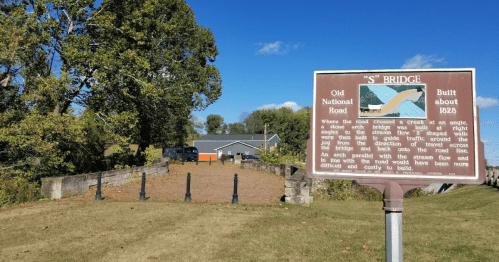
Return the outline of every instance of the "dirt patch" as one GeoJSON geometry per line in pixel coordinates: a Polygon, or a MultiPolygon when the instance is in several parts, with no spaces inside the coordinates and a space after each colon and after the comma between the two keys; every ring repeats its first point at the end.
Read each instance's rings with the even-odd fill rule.
{"type": "MultiPolygon", "coordinates": [[[[183,165],[179,164],[171,164],[169,173],[157,178],[151,176],[146,179],[146,197],[153,201],[183,201],[185,197],[187,172],[191,172],[191,196],[192,202],[231,202],[233,193],[234,179],[234,174],[238,173],[238,195],[239,203],[245,203],[258,204],[274,202],[284,194],[284,184],[285,178],[278,175],[247,169],[241,169],[239,165],[228,163],[225,166],[218,162],[212,162],[212,166],[205,162],[200,162],[197,166],[195,162],[187,162],[183,165]]],[[[105,201],[138,201],[140,192],[141,181],[137,181],[121,186],[106,187],[104,184],[102,190],[102,196],[105,201]]],[[[86,194],[69,198],[73,200],[93,200],[95,197],[96,187],[92,187],[86,194]]]]}

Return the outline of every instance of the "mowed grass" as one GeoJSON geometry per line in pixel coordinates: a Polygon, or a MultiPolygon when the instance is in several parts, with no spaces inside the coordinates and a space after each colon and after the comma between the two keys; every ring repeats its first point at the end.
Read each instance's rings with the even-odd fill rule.
{"type": "MultiPolygon", "coordinates": [[[[143,202],[79,201],[69,198],[64,200],[39,202],[26,205],[0,209],[0,261],[385,261],[384,213],[381,202],[317,201],[309,207],[276,202],[268,205],[240,205],[234,206],[229,203],[204,203],[162,202],[147,201],[143,202]]],[[[404,261],[499,261],[499,191],[487,186],[466,186],[444,194],[405,200],[405,210],[403,214],[404,261]]]]}

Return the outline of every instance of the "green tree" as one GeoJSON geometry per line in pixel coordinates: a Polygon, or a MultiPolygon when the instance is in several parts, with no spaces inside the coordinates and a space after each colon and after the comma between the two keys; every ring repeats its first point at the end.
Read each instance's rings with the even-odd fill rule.
{"type": "Polygon", "coordinates": [[[102,160],[103,142],[112,133],[120,136],[119,140],[131,138],[130,142],[139,144],[138,157],[149,144],[168,146],[183,144],[187,137],[189,116],[192,110],[202,110],[217,100],[221,93],[221,82],[218,70],[212,63],[218,54],[211,31],[198,25],[190,7],[182,0],[121,1],[113,0],[105,1],[96,9],[93,5],[94,0],[46,0],[32,1],[9,0],[0,2],[0,143],[2,155],[2,166],[12,171],[29,172],[36,169],[41,171],[29,177],[75,173],[102,160]],[[79,104],[89,110],[81,116],[75,117],[71,104],[79,104]],[[33,167],[32,163],[44,163],[47,170],[33,167]],[[76,153],[79,147],[87,153],[76,153]]]}
{"type": "Polygon", "coordinates": [[[287,120],[284,124],[284,128],[280,128],[278,133],[283,142],[281,148],[283,151],[283,153],[299,154],[304,155],[307,147],[307,141],[309,137],[310,123],[310,109],[306,107],[292,114],[287,115],[287,120]]]}
{"type": "Polygon", "coordinates": [[[211,114],[207,116],[206,125],[206,130],[208,134],[219,134],[222,132],[222,128],[224,120],[220,115],[212,114],[211,114]]]}
{"type": "Polygon", "coordinates": [[[228,127],[227,123],[223,123],[220,130],[221,130],[220,133],[221,134],[227,134],[228,132],[228,127]]]}
{"type": "Polygon", "coordinates": [[[32,181],[45,176],[68,175],[80,171],[79,167],[90,167],[91,163],[81,164],[76,156],[89,154],[78,154],[77,151],[86,149],[85,125],[83,120],[71,114],[69,105],[64,107],[65,101],[72,96],[76,81],[83,82],[83,73],[77,75],[74,70],[69,70],[71,61],[67,57],[69,46],[77,40],[69,35],[82,33],[83,24],[93,9],[89,0],[75,1],[21,1],[11,0],[0,3],[0,88],[0,139],[2,150],[2,169],[9,176],[20,176],[32,181]],[[58,72],[54,72],[55,68],[54,61],[59,61],[60,67],[58,72]]]}
{"type": "Polygon", "coordinates": [[[310,112],[309,108],[303,108],[295,113],[291,109],[283,107],[279,109],[259,110],[253,112],[244,120],[248,129],[248,133],[263,133],[265,124],[267,127],[267,134],[278,134],[281,140],[280,148],[284,154],[304,154],[306,149],[306,143],[309,137],[310,119],[310,112]]]}
{"type": "Polygon", "coordinates": [[[115,125],[116,131],[122,135],[131,137],[132,141],[139,144],[138,155],[152,143],[168,147],[183,143],[187,137],[186,127],[192,110],[202,110],[217,100],[221,93],[221,80],[217,67],[211,64],[218,54],[212,32],[196,23],[194,14],[188,5],[183,0],[150,0],[144,1],[124,0],[110,0],[105,2],[92,14],[89,24],[90,43],[93,56],[90,66],[94,71],[95,85],[92,86],[92,96],[88,98],[88,105],[115,125]]]}
{"type": "Polygon", "coordinates": [[[252,134],[263,134],[264,132],[264,125],[262,121],[257,113],[255,113],[259,111],[254,111],[246,117],[244,118],[244,122],[246,129],[247,133],[252,134]]]}
{"type": "Polygon", "coordinates": [[[190,138],[191,139],[195,139],[199,137],[203,129],[205,124],[203,120],[199,117],[194,115],[192,115],[189,117],[188,126],[189,127],[187,127],[190,138]]]}
{"type": "Polygon", "coordinates": [[[244,124],[239,122],[235,122],[237,123],[232,123],[228,125],[228,128],[229,134],[245,134],[246,132],[244,124]]]}

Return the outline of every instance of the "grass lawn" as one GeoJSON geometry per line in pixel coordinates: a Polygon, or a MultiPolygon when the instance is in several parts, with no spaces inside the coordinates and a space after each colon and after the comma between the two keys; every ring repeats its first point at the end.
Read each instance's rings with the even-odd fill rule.
{"type": "MultiPolygon", "coordinates": [[[[0,261],[385,261],[384,216],[381,202],[317,201],[308,207],[277,202],[269,205],[232,205],[225,203],[142,202],[80,201],[69,198],[55,201],[45,201],[0,209],[0,261]]],[[[444,194],[405,200],[405,210],[403,216],[404,261],[499,261],[499,246],[497,242],[499,234],[499,190],[486,186],[466,186],[444,194]]]]}

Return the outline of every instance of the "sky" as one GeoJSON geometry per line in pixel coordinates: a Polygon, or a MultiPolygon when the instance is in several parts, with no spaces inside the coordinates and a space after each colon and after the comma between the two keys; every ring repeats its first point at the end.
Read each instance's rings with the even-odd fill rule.
{"type": "Polygon", "coordinates": [[[196,111],[192,114],[204,119],[211,114],[221,115],[227,123],[239,122],[242,113],[260,109],[287,106],[295,110],[312,106],[314,71],[327,70],[362,70],[418,68],[475,68],[477,102],[480,107],[481,138],[485,145],[485,154],[489,164],[499,166],[499,137],[497,133],[499,125],[499,1],[302,1],[218,0],[214,1],[196,0],[187,0],[197,18],[197,23],[213,32],[219,53],[214,63],[220,71],[223,87],[221,97],[204,111],[196,111]]]}

